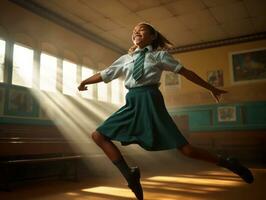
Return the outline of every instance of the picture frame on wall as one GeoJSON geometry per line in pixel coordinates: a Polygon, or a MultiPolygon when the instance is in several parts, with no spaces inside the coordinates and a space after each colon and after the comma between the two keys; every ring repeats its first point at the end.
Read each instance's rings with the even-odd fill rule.
{"type": "Polygon", "coordinates": [[[207,79],[208,83],[209,83],[215,87],[223,87],[224,85],[223,74],[223,70],[214,70],[212,71],[208,71],[207,74],[207,79]]]}
{"type": "Polygon", "coordinates": [[[177,74],[172,72],[164,72],[165,74],[165,78],[164,83],[165,81],[165,86],[180,86],[180,75],[177,74]]]}
{"type": "Polygon", "coordinates": [[[237,120],[236,113],[236,107],[234,106],[222,106],[217,108],[218,122],[235,122],[237,120]]]}
{"type": "Polygon", "coordinates": [[[26,89],[18,88],[14,87],[9,90],[7,94],[7,98],[6,105],[4,110],[4,114],[7,115],[19,116],[36,117],[38,116],[38,108],[37,103],[30,91],[26,89]]]}
{"type": "Polygon", "coordinates": [[[247,51],[236,52],[230,53],[230,62],[231,70],[232,82],[235,83],[258,82],[256,81],[266,81],[266,46],[265,48],[246,50],[247,51]]]}

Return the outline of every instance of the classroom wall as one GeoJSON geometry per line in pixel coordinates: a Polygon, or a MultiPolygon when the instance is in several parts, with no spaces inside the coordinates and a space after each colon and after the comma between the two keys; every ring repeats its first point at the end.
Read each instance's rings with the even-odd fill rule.
{"type": "MultiPolygon", "coordinates": [[[[180,76],[180,81],[178,85],[170,86],[163,84],[161,88],[165,98],[166,105],[171,113],[174,115],[183,115],[184,113],[188,114],[189,118],[188,126],[190,131],[205,131],[216,130],[220,131],[228,129],[240,130],[265,129],[266,127],[266,100],[266,92],[265,94],[266,79],[237,82],[233,80],[233,73],[231,61],[231,56],[237,52],[242,52],[266,48],[266,40],[256,41],[243,43],[207,49],[176,54],[173,56],[177,59],[187,68],[193,71],[205,80],[207,80],[207,74],[209,71],[220,70],[223,72],[223,86],[219,87],[218,88],[228,91],[228,93],[223,95],[220,102],[216,103],[209,91],[180,76]],[[222,123],[218,121],[218,109],[224,106],[233,106],[235,109],[236,120],[229,123],[222,123]]],[[[165,79],[161,82],[164,83],[165,79]]]]}
{"type": "MultiPolygon", "coordinates": [[[[261,40],[257,41],[231,45],[188,52],[182,53],[174,54],[175,58],[179,59],[182,64],[187,68],[193,71],[207,81],[207,71],[222,70],[224,79],[224,86],[219,88],[228,91],[228,94],[223,95],[222,103],[234,103],[254,101],[266,101],[266,93],[261,91],[265,91],[266,80],[246,83],[234,83],[232,79],[232,70],[230,57],[231,53],[255,49],[266,48],[266,40],[261,40]]],[[[162,83],[162,89],[168,107],[172,107],[189,106],[198,105],[215,104],[215,102],[207,90],[196,85],[187,80],[183,77],[181,77],[180,86],[166,86],[162,83]]]]}
{"type": "Polygon", "coordinates": [[[217,152],[234,155],[240,158],[265,163],[266,161],[263,155],[266,151],[266,92],[266,80],[240,82],[234,82],[232,73],[231,58],[232,53],[266,48],[266,40],[255,41],[194,51],[176,54],[173,56],[177,59],[187,68],[193,71],[205,80],[207,80],[207,71],[222,70],[224,86],[218,88],[228,91],[223,97],[220,103],[216,103],[213,98],[207,90],[196,85],[180,76],[179,84],[174,86],[165,85],[165,81],[163,76],[161,88],[164,95],[166,105],[170,113],[181,131],[192,144],[217,152]],[[220,109],[229,108],[234,110],[234,119],[226,121],[221,120],[220,109]]]}

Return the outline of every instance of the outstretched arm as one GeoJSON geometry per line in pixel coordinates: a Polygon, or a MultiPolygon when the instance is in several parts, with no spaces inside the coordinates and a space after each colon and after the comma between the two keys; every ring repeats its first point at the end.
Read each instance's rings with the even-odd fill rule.
{"type": "Polygon", "coordinates": [[[87,90],[87,89],[86,85],[89,84],[97,83],[103,81],[102,77],[101,77],[100,73],[97,73],[92,76],[82,81],[78,87],[78,90],[81,91],[87,90]]]}
{"type": "Polygon", "coordinates": [[[178,73],[185,77],[187,79],[198,85],[205,88],[209,90],[214,98],[215,98],[216,102],[219,102],[220,99],[222,94],[227,93],[227,91],[216,88],[207,82],[205,81],[200,77],[192,71],[189,70],[184,67],[182,67],[179,71],[178,73]]]}

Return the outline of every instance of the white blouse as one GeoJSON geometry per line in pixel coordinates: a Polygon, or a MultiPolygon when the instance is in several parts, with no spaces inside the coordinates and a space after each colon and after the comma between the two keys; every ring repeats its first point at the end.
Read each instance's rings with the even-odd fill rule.
{"type": "Polygon", "coordinates": [[[134,66],[134,62],[139,55],[140,49],[136,49],[132,55],[128,54],[124,55],[119,58],[112,64],[107,68],[99,72],[104,82],[107,83],[119,77],[124,77],[125,81],[125,87],[128,89],[145,85],[160,84],[160,80],[162,71],[171,71],[174,73],[178,73],[183,66],[180,62],[174,59],[173,56],[166,51],[152,51],[152,46],[150,45],[143,48],[149,48],[145,55],[144,66],[144,71],[142,76],[139,80],[135,80],[132,75],[134,66]]]}

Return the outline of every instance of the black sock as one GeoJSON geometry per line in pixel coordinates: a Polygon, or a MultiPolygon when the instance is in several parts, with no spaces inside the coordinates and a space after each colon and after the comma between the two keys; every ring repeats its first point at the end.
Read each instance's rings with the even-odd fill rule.
{"type": "Polygon", "coordinates": [[[131,170],[129,166],[127,164],[123,157],[120,158],[120,159],[113,161],[113,162],[120,171],[127,181],[129,181],[129,180],[131,176],[131,170]]]}

